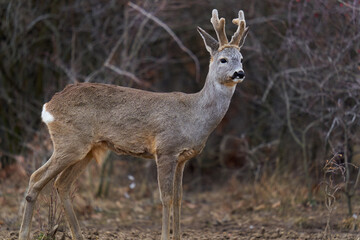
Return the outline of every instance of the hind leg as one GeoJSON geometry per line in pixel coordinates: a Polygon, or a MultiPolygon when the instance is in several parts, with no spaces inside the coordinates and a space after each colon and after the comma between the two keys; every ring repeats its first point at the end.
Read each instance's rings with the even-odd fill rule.
{"type": "Polygon", "coordinates": [[[60,174],[57,178],[55,182],[55,186],[62,203],[64,210],[65,215],[71,230],[72,238],[78,240],[82,240],[84,239],[78,222],[75,214],[73,208],[70,197],[70,190],[73,183],[86,167],[90,161],[93,155],[88,154],[84,159],[78,162],[67,168],[62,172],[60,174]]]}
{"type": "Polygon", "coordinates": [[[53,154],[49,160],[40,168],[31,175],[27,192],[25,209],[19,234],[19,240],[25,240],[29,239],[30,233],[31,223],[36,201],[38,196],[40,192],[43,188],[50,180],[54,178],[62,171],[67,167],[78,160],[84,158],[87,152],[84,155],[83,151],[77,151],[71,148],[71,151],[64,152],[56,151],[56,148],[53,154]]]}
{"type": "Polygon", "coordinates": [[[24,213],[20,230],[19,239],[22,240],[29,239],[32,218],[35,205],[37,197],[40,192],[44,186],[63,169],[58,169],[52,165],[56,158],[56,153],[54,152],[51,158],[41,167],[32,174],[30,178],[28,190],[26,198],[26,203],[24,213]]]}

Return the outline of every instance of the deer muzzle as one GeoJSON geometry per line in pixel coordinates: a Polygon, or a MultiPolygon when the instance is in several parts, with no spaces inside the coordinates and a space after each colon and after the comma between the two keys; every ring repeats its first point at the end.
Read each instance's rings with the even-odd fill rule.
{"type": "Polygon", "coordinates": [[[239,79],[243,80],[245,77],[245,75],[244,71],[240,70],[242,71],[235,71],[233,75],[232,74],[232,79],[239,79]]]}

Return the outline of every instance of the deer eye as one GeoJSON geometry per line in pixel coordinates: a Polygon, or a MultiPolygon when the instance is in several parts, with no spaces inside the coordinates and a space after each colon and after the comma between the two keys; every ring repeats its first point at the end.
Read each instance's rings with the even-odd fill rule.
{"type": "Polygon", "coordinates": [[[220,61],[222,63],[227,63],[227,59],[223,58],[221,58],[220,61]]]}

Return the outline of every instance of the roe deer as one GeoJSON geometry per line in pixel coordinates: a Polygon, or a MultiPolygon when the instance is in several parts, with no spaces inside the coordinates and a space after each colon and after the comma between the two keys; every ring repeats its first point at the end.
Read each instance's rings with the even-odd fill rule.
{"type": "Polygon", "coordinates": [[[211,21],[218,37],[218,42],[202,29],[198,27],[199,32],[211,57],[208,74],[203,88],[199,93],[188,94],[176,92],[166,93],[158,93],[111,85],[92,83],[69,84],[64,90],[54,95],[52,99],[43,106],[42,119],[47,125],[53,143],[54,151],[50,159],[40,168],[31,175],[26,196],[26,203],[19,236],[20,240],[29,239],[31,224],[35,203],[39,193],[50,180],[56,177],[55,186],[62,203],[65,215],[70,228],[73,239],[84,239],[72,206],[69,191],[72,184],[93,157],[100,162],[105,152],[109,149],[119,154],[125,154],[145,158],[155,159],[157,166],[158,182],[163,209],[162,214],[162,227],[161,240],[169,240],[170,225],[169,221],[171,207],[173,211],[173,240],[180,240],[180,213],[182,193],[182,181],[184,166],[187,161],[201,152],[208,137],[222,119],[227,111],[237,83],[241,82],[245,76],[242,66],[242,55],[239,51],[245,40],[248,30],[246,25],[243,11],[239,11],[238,18],[232,22],[239,26],[229,43],[225,33],[225,18],[219,19],[217,10],[213,9],[211,21]]]}

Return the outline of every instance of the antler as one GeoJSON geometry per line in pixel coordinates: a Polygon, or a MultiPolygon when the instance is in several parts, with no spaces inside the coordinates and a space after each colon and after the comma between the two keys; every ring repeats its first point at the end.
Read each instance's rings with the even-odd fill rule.
{"type": "Polygon", "coordinates": [[[213,9],[212,14],[211,22],[216,32],[218,38],[219,44],[219,48],[223,47],[223,46],[228,44],[228,40],[225,31],[225,19],[223,18],[219,19],[218,15],[218,11],[215,9],[213,9]]]}
{"type": "Polygon", "coordinates": [[[248,31],[248,27],[246,27],[245,16],[244,18],[244,13],[241,9],[238,14],[238,18],[232,20],[232,22],[238,26],[237,30],[232,37],[230,43],[230,45],[234,45],[239,46],[241,41],[242,40],[244,35],[246,35],[247,31],[248,31]]]}

